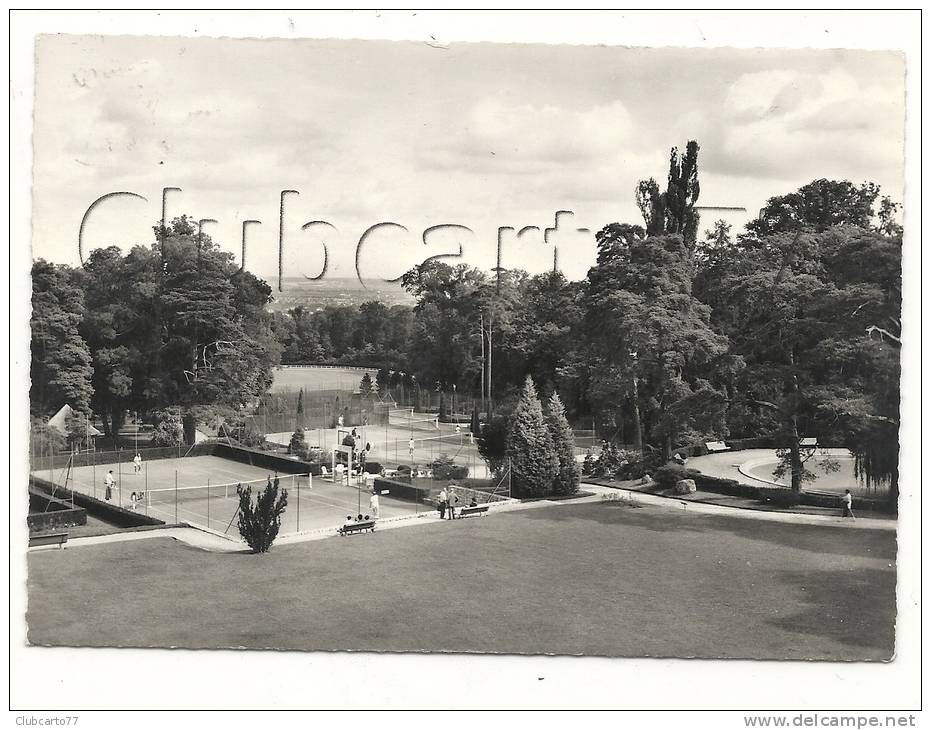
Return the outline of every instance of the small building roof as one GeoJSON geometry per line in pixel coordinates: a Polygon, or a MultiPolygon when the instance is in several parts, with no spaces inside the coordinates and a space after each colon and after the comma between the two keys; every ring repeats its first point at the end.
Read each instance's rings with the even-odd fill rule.
{"type": "MultiPolygon", "coordinates": [[[[53,426],[63,434],[66,434],[66,421],[69,416],[78,416],[77,412],[72,409],[69,404],[65,404],[58,412],[49,419],[48,425],[53,426]]],[[[89,424],[88,429],[89,436],[100,436],[102,432],[97,429],[92,425],[89,424]]]]}

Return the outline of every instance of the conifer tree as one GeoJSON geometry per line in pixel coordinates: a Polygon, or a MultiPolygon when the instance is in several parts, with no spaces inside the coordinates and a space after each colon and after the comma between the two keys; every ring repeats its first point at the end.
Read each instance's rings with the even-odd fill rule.
{"type": "Polygon", "coordinates": [[[367,371],[363,376],[360,383],[360,389],[359,387],[360,394],[363,398],[367,398],[371,396],[373,392],[373,384],[369,373],[367,371]]]}
{"type": "Polygon", "coordinates": [[[565,409],[558,393],[554,391],[548,400],[545,415],[546,421],[553,443],[553,447],[559,463],[558,473],[554,482],[554,492],[558,494],[571,494],[577,491],[580,480],[580,467],[575,458],[574,447],[574,435],[565,413],[565,409]]]}
{"type": "Polygon", "coordinates": [[[375,387],[379,396],[384,397],[388,395],[390,376],[390,372],[385,368],[381,368],[376,372],[375,387]]]}
{"type": "Polygon", "coordinates": [[[304,425],[304,392],[302,387],[299,392],[296,411],[297,416],[296,431],[303,431],[304,425]]]}
{"type": "Polygon", "coordinates": [[[308,449],[303,428],[299,428],[291,435],[289,446],[288,453],[298,456],[303,459],[306,458],[308,449]]]}
{"type": "Polygon", "coordinates": [[[511,467],[512,493],[519,497],[541,496],[552,492],[555,479],[559,471],[559,461],[554,451],[553,442],[543,412],[542,406],[532,379],[528,376],[510,424],[507,451],[511,467]]]}
{"type": "Polygon", "coordinates": [[[236,488],[240,501],[238,525],[241,535],[254,553],[263,553],[268,551],[276,538],[281,524],[281,516],[287,505],[287,490],[280,488],[277,474],[273,481],[269,479],[265,488],[257,496],[254,503],[252,499],[252,490],[250,486],[236,488]]]}

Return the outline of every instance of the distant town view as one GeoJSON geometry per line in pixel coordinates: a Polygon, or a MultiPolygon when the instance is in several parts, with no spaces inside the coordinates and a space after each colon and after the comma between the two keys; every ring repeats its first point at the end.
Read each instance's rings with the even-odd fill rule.
{"type": "MultiPolygon", "coordinates": [[[[270,311],[285,311],[300,306],[309,311],[320,311],[329,306],[345,306],[356,307],[364,302],[376,301],[389,307],[396,305],[408,305],[413,306],[416,302],[415,298],[403,288],[400,282],[367,282],[363,285],[357,278],[329,278],[314,280],[303,277],[285,277],[282,281],[282,291],[273,291],[272,299],[266,308],[270,311]]],[[[266,281],[274,281],[274,277],[268,276],[266,281]]]]}

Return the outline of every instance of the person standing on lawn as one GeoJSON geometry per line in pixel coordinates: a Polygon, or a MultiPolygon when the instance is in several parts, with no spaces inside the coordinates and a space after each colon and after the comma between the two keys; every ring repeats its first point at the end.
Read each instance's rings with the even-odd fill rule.
{"type": "Polygon", "coordinates": [[[448,506],[448,495],[445,488],[444,488],[439,492],[437,504],[440,515],[440,520],[444,519],[447,506],[448,506]]]}

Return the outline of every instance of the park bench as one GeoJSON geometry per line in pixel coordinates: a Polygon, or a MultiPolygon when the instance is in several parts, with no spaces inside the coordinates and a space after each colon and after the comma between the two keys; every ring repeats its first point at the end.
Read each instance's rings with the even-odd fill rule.
{"type": "Polygon", "coordinates": [[[800,439],[799,444],[800,448],[813,448],[817,447],[818,442],[816,437],[807,437],[800,439]]]}
{"type": "Polygon", "coordinates": [[[342,536],[358,532],[369,531],[374,531],[375,527],[375,520],[370,520],[368,521],[350,523],[345,525],[338,529],[338,533],[342,536]]]}
{"type": "Polygon", "coordinates": [[[706,442],[705,445],[709,453],[725,452],[729,450],[729,448],[725,442],[721,441],[713,441],[711,442],[706,442]]]}
{"type": "Polygon", "coordinates": [[[462,507],[459,511],[459,517],[462,518],[487,513],[489,508],[488,505],[479,505],[477,506],[470,506],[462,507]]]}
{"type": "Polygon", "coordinates": [[[58,545],[59,549],[64,549],[69,536],[69,532],[59,532],[55,533],[50,533],[30,535],[29,542],[29,548],[50,545],[58,545]]]}

